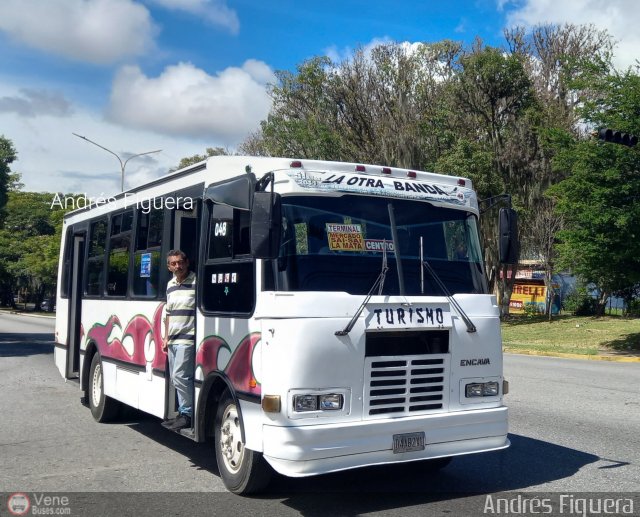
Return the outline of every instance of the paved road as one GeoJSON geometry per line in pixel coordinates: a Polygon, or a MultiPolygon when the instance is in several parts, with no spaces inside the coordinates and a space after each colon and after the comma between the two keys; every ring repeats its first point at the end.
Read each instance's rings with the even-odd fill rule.
{"type": "MultiPolygon", "coordinates": [[[[422,465],[379,467],[304,479],[275,478],[269,495],[259,499],[248,499],[215,492],[224,492],[209,445],[196,444],[163,429],[156,418],[132,411],[121,423],[106,425],[95,423],[89,411],[79,403],[80,393],[76,384],[64,382],[53,363],[53,320],[1,313],[0,326],[0,492],[153,492],[157,494],[114,495],[114,500],[95,494],[76,501],[76,515],[90,507],[87,514],[108,515],[117,503],[162,512],[168,501],[178,515],[183,504],[175,501],[181,496],[168,492],[205,492],[187,495],[191,515],[208,512],[214,501],[218,508],[269,515],[378,513],[399,515],[442,514],[466,515],[464,493],[492,494],[506,490],[526,493],[547,492],[640,492],[640,363],[617,363],[509,355],[505,359],[505,374],[512,386],[508,398],[512,447],[503,451],[459,458],[437,476],[424,471],[422,465]]],[[[1,501],[0,516],[6,508],[1,501]]]]}

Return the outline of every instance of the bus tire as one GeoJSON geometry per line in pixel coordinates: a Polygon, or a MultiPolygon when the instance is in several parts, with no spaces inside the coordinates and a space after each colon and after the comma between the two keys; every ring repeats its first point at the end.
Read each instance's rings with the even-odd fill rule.
{"type": "Polygon", "coordinates": [[[92,359],[89,374],[88,397],[90,410],[95,420],[101,423],[108,422],[114,420],[120,408],[121,403],[105,395],[104,390],[103,368],[101,359],[99,354],[95,353],[92,359]]]}
{"type": "Polygon", "coordinates": [[[219,401],[215,422],[215,449],[216,459],[220,475],[226,488],[234,494],[248,494],[258,492],[266,487],[271,477],[271,470],[264,459],[261,453],[245,448],[241,434],[242,424],[241,417],[235,402],[227,389],[219,401]]]}

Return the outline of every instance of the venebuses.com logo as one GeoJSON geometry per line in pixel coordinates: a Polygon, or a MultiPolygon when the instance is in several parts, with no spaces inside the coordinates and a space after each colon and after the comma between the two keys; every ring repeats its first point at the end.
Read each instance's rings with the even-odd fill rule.
{"type": "Polygon", "coordinates": [[[7,506],[9,511],[12,515],[21,516],[27,514],[31,506],[31,503],[29,498],[26,494],[22,493],[12,493],[8,498],[7,502],[7,506]]]}
{"type": "Polygon", "coordinates": [[[15,516],[34,515],[71,515],[70,501],[68,495],[52,495],[41,493],[32,493],[29,495],[21,492],[17,492],[9,495],[7,499],[7,508],[10,514],[15,516]]]}

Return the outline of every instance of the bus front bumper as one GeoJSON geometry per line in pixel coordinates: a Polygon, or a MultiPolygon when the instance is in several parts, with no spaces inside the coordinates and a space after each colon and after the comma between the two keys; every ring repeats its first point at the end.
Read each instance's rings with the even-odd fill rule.
{"type": "Polygon", "coordinates": [[[367,466],[414,461],[498,450],[509,446],[507,423],[508,410],[505,406],[499,408],[395,419],[358,421],[339,424],[319,424],[291,427],[263,425],[263,456],[278,473],[292,477],[303,477],[367,466]],[[393,453],[393,434],[425,432],[425,450],[393,453]]]}

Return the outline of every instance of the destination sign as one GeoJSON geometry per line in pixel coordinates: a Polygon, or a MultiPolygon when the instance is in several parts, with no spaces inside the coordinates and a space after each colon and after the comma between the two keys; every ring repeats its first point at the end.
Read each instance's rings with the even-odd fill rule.
{"type": "Polygon", "coordinates": [[[416,303],[414,304],[368,304],[366,308],[367,313],[365,319],[367,329],[386,330],[393,330],[409,328],[448,328],[452,327],[452,323],[450,311],[448,304],[425,303],[416,303]]]}
{"type": "Polygon", "coordinates": [[[477,208],[477,201],[472,190],[462,186],[438,184],[428,181],[406,180],[397,178],[377,177],[345,173],[341,174],[319,171],[289,171],[288,175],[299,187],[316,191],[353,193],[421,200],[430,201],[467,207],[477,208]]]}

